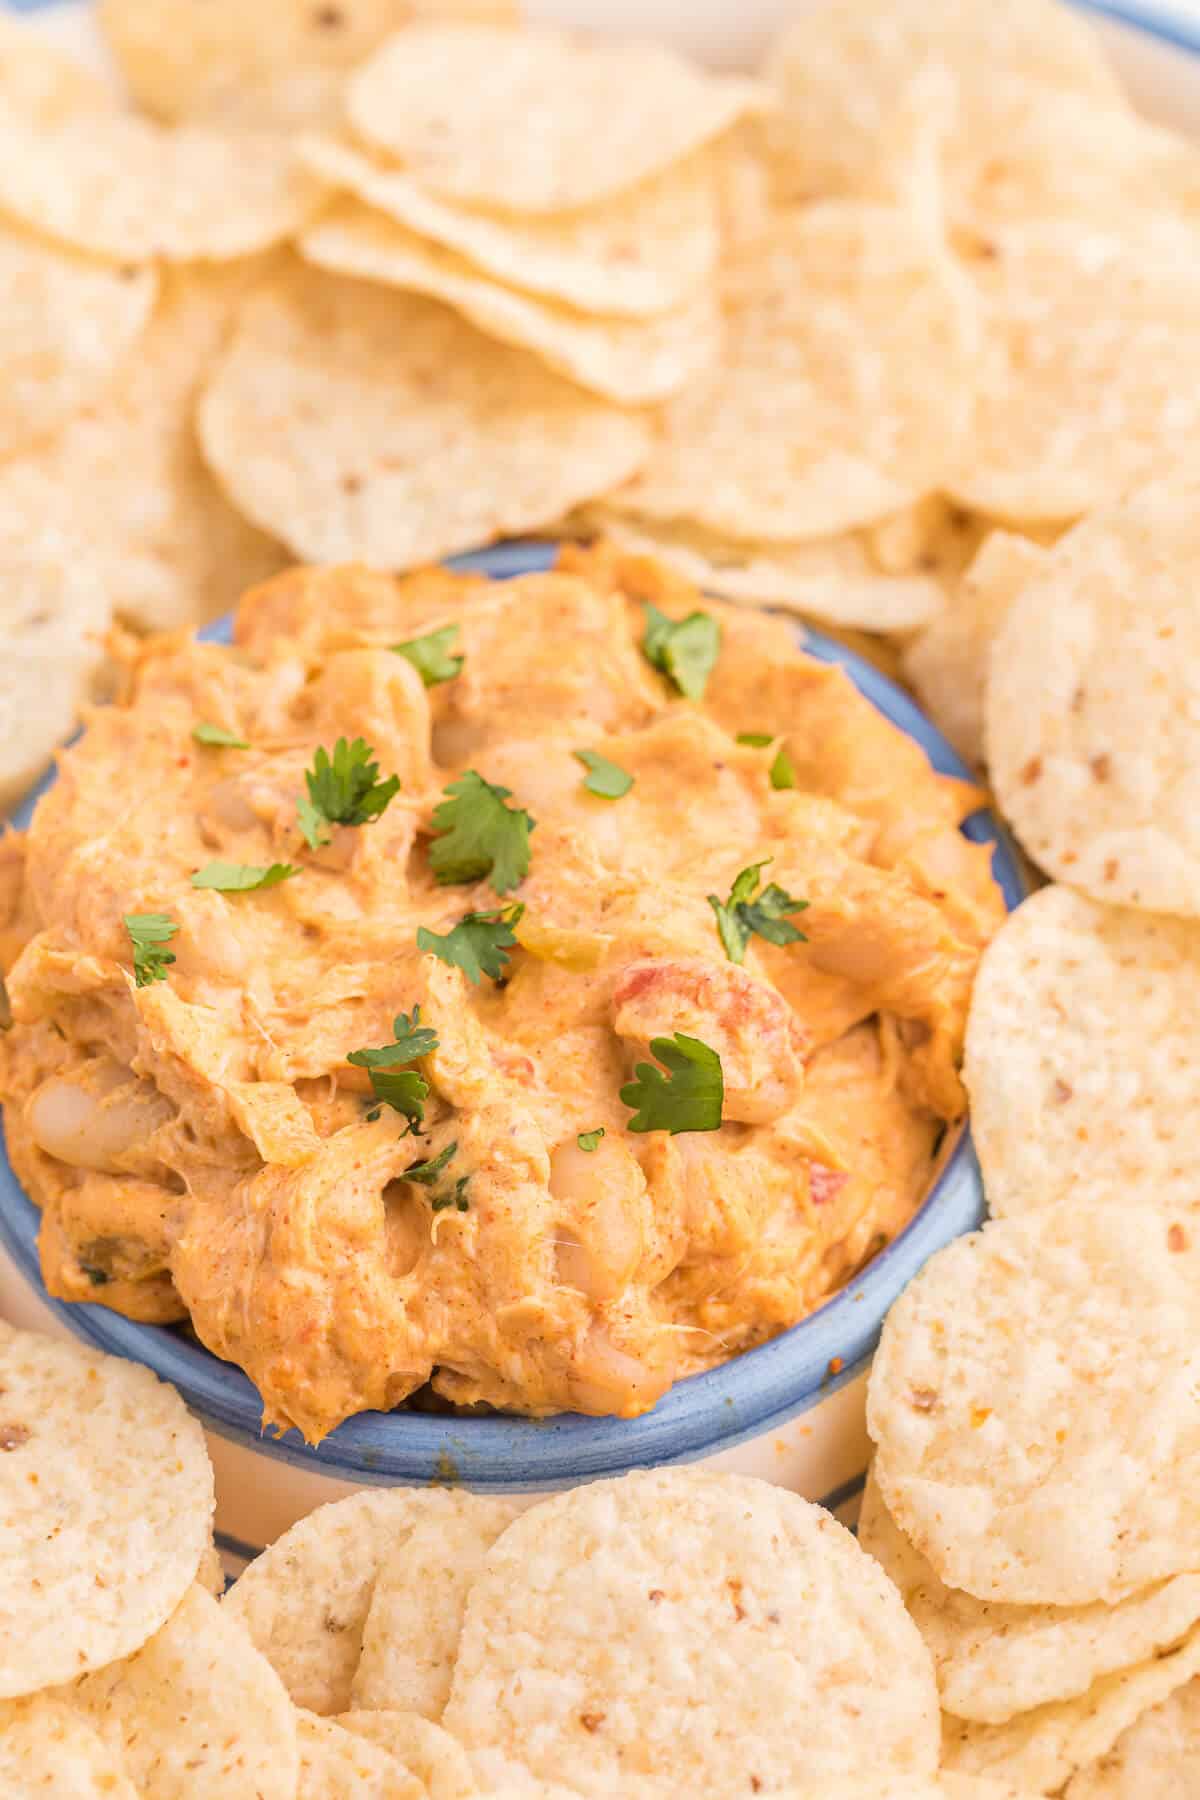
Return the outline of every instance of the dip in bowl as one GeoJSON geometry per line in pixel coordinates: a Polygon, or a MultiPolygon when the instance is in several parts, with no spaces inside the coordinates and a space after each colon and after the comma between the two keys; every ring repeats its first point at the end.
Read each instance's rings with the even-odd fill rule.
{"type": "Polygon", "coordinates": [[[905,697],[857,657],[762,615],[722,607],[644,560],[572,550],[551,578],[552,549],[508,545],[464,565],[518,586],[467,585],[439,570],[398,584],[357,571],[298,571],[252,593],[236,615],[233,647],[154,646],[131,672],[132,703],[95,716],[33,821],[26,877],[34,934],[10,974],[16,1024],[0,1052],[10,1160],[43,1209],[39,1270],[36,1211],[6,1170],[0,1227],[10,1257],[75,1332],[154,1367],[220,1435],[332,1481],[462,1481],[491,1491],[531,1490],[770,1440],[859,1374],[890,1302],[934,1248],[977,1223],[983,1204],[956,1069],[977,954],[1022,890],[1014,862],[954,757],[905,697]]]}

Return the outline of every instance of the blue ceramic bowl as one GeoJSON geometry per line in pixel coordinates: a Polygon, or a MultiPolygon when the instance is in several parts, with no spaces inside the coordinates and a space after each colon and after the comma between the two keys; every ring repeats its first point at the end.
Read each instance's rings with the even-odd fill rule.
{"type": "MultiPolygon", "coordinates": [[[[369,1484],[444,1481],[450,1476],[485,1492],[538,1491],[664,1462],[705,1458],[781,1428],[859,1374],[877,1341],[884,1316],[901,1291],[936,1249],[980,1223],[984,1209],[981,1180],[968,1132],[963,1130],[925,1201],[907,1228],[858,1278],[797,1327],[719,1367],[679,1382],[648,1415],[631,1421],[563,1414],[542,1422],[502,1416],[455,1418],[407,1412],[360,1414],[312,1448],[293,1431],[276,1438],[261,1436],[259,1393],[240,1370],[215,1358],[176,1329],[138,1324],[99,1306],[63,1304],[44,1295],[36,1246],[39,1215],[0,1156],[0,1242],[37,1294],[70,1330],[95,1347],[142,1362],[175,1385],[208,1426],[223,1437],[325,1477],[369,1484]]],[[[804,633],[806,650],[822,661],[840,664],[866,697],[925,750],[939,771],[969,779],[969,772],[908,696],[850,650],[815,633],[804,633]]],[[[502,579],[550,567],[555,551],[548,545],[516,542],[458,559],[453,566],[502,579]]],[[[993,868],[1010,910],[1026,892],[1011,846],[991,813],[980,811],[963,828],[971,840],[993,844],[993,868]]],[[[52,775],[26,801],[15,822],[25,824],[52,775]]],[[[228,641],[228,623],[201,634],[216,641],[228,641]]]]}

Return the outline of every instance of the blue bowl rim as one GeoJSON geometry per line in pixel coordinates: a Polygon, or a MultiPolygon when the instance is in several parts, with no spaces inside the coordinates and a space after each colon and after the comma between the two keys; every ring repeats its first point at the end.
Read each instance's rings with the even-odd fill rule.
{"type": "MultiPolygon", "coordinates": [[[[0,1157],[0,1243],[45,1305],[76,1335],[99,1349],[140,1361],[177,1387],[193,1411],[222,1436],[309,1472],[366,1485],[457,1481],[485,1492],[531,1492],[668,1462],[707,1457],[779,1428],[858,1376],[870,1358],[888,1308],[936,1249],[980,1223],[984,1213],[982,1182],[967,1128],[945,1152],[941,1169],[913,1220],[864,1272],[807,1319],[767,1343],[676,1384],[653,1411],[633,1421],[562,1414],[546,1420],[367,1412],[348,1420],[317,1445],[306,1445],[294,1430],[277,1437],[260,1432],[261,1399],[248,1377],[170,1327],[137,1324],[101,1306],[65,1303],[48,1296],[41,1281],[36,1242],[39,1214],[18,1184],[5,1155],[0,1157]]],[[[866,698],[922,746],[940,772],[971,780],[969,770],[908,696],[861,656],[805,627],[802,647],[820,661],[842,666],[866,698]]],[[[556,546],[521,539],[454,559],[450,566],[502,579],[550,567],[556,546]]],[[[1026,887],[1010,838],[991,813],[980,810],[962,828],[972,841],[992,843],[994,871],[1010,911],[1025,897],[1026,887]]],[[[28,796],[13,821],[23,825],[54,776],[52,771],[28,796]]],[[[228,618],[198,634],[209,641],[229,641],[228,618]]]]}

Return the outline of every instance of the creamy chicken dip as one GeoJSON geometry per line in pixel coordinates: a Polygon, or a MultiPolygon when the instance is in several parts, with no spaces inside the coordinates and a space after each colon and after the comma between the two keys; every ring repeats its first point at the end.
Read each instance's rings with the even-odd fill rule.
{"type": "Polygon", "coordinates": [[[187,1320],[211,1351],[244,1367],[263,1395],[264,1421],[318,1438],[362,1408],[391,1408],[427,1383],[447,1403],[634,1417],[677,1381],[769,1338],[815,1309],[903,1227],[926,1191],[938,1143],[966,1106],[958,1069],[975,965],[1004,912],[989,855],[957,829],[979,793],[942,775],[835,670],[801,653],[788,623],[709,601],[657,565],[601,549],[563,551],[557,571],[498,583],[431,570],[397,581],[353,568],[293,571],[245,595],[230,648],[174,636],[126,646],[123,693],[91,714],[25,836],[0,845],[0,901],[13,1026],[0,1038],[0,1083],[10,1160],[42,1214],[40,1250],[48,1290],[150,1322],[187,1320]]]}

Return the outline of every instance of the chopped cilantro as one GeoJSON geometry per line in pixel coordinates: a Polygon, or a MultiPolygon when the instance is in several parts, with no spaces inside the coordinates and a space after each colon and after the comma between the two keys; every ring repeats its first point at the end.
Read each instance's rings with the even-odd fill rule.
{"type": "Polygon", "coordinates": [[[380,816],[401,786],[397,775],[380,782],[378,762],[374,761],[372,748],[361,737],[351,741],[339,737],[331,757],[323,746],[316,750],[312,769],[305,772],[307,794],[299,799],[297,808],[301,831],[310,848],[317,848],[331,840],[325,826],[336,824],[360,826],[380,816]]]}
{"type": "Polygon", "coordinates": [[[589,771],[583,782],[585,789],[592,794],[609,799],[615,799],[624,796],[634,784],[634,776],[593,750],[578,750],[573,752],[574,757],[589,771]]]}
{"type": "Polygon", "coordinates": [[[514,929],[524,912],[524,905],[513,904],[502,910],[467,914],[447,934],[438,935],[422,925],[417,931],[417,946],[450,965],[459,967],[473,985],[478,985],[484,973],[494,980],[499,980],[506,970],[510,950],[517,944],[514,929]]]}
{"type": "Polygon", "coordinates": [[[490,783],[470,769],[444,790],[449,797],[438,805],[433,816],[434,839],[430,851],[430,864],[440,884],[466,884],[487,876],[498,896],[517,886],[528,872],[530,860],[529,838],[536,822],[526,811],[506,805],[512,791],[490,783]]]}
{"type": "Polygon", "coordinates": [[[680,693],[690,699],[698,701],[703,698],[709,677],[720,653],[721,629],[717,620],[707,613],[696,611],[680,621],[672,620],[651,603],[645,603],[645,629],[641,647],[648,661],[671,680],[680,693]]]}
{"type": "MultiPolygon", "coordinates": [[[[771,786],[778,790],[795,788],[797,784],[795,770],[786,746],[782,742],[768,772],[771,786]]],[[[743,732],[736,735],[737,743],[748,747],[765,748],[778,741],[778,734],[755,732],[743,732]]]]}
{"type": "MultiPolygon", "coordinates": [[[[424,1105],[430,1090],[428,1081],[415,1070],[395,1067],[432,1053],[438,1046],[436,1031],[420,1025],[420,1006],[415,1005],[411,1016],[401,1012],[393,1021],[394,1041],[388,1045],[351,1052],[346,1059],[351,1065],[367,1068],[375,1098],[408,1118],[411,1128],[423,1121],[424,1105]]],[[[367,1118],[379,1117],[378,1109],[367,1118]]]]}
{"type": "Polygon", "coordinates": [[[620,1088],[620,1100],[634,1111],[627,1128],[638,1133],[661,1129],[673,1133],[716,1130],[720,1127],[724,1092],[723,1074],[719,1054],[700,1040],[678,1032],[671,1038],[661,1037],[651,1040],[650,1052],[663,1067],[643,1062],[636,1066],[635,1079],[620,1088]]]}
{"type": "Polygon", "coordinates": [[[199,722],[193,727],[191,735],[196,742],[208,746],[246,749],[250,747],[248,741],[231,731],[207,722],[199,722]]]}
{"type": "Polygon", "coordinates": [[[423,1185],[430,1186],[435,1184],[438,1177],[455,1155],[458,1148],[457,1141],[452,1141],[437,1156],[429,1160],[419,1161],[411,1165],[403,1171],[403,1179],[423,1185]]]}
{"type": "Polygon", "coordinates": [[[795,788],[797,784],[794,766],[785,746],[781,746],[771,765],[769,776],[772,788],[779,790],[795,788]]]}
{"type": "Polygon", "coordinates": [[[462,669],[465,659],[462,655],[450,655],[449,650],[459,635],[460,627],[456,622],[433,632],[393,645],[393,652],[402,656],[416,669],[427,688],[454,679],[462,669]]]}
{"type": "Polygon", "coordinates": [[[191,876],[192,887],[228,892],[241,892],[270,888],[300,873],[298,866],[285,863],[277,863],[267,866],[245,865],[213,860],[191,876]]]}
{"type": "Polygon", "coordinates": [[[176,961],[175,954],[164,947],[178,931],[178,925],[166,914],[153,913],[136,915],[123,915],[123,921],[133,946],[135,984],[141,988],[166,979],[166,967],[176,961]]]}
{"type": "Polygon", "coordinates": [[[433,1197],[431,1201],[431,1211],[437,1213],[453,1208],[462,1214],[469,1210],[469,1204],[465,1196],[470,1177],[460,1177],[451,1192],[433,1197]]]}
{"type": "Polygon", "coordinates": [[[595,1151],[606,1134],[604,1128],[598,1128],[578,1134],[577,1141],[579,1148],[585,1152],[590,1153],[595,1151]]]}
{"type": "Polygon", "coordinates": [[[724,903],[714,894],[707,897],[716,917],[718,932],[729,960],[737,964],[742,964],[750,936],[756,933],[770,943],[781,946],[806,940],[804,934],[788,921],[787,914],[806,910],[809,903],[793,897],[774,883],[758,891],[761,871],[771,859],[767,858],[742,870],[735,879],[728,900],[724,903]]]}

